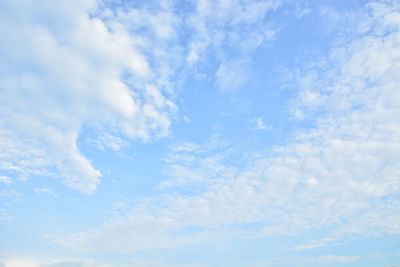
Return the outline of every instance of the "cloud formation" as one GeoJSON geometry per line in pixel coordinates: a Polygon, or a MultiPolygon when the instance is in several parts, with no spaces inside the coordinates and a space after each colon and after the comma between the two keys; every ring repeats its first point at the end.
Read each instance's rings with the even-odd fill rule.
{"type": "MultiPolygon", "coordinates": [[[[266,237],[299,234],[318,229],[328,229],[325,239],[327,245],[351,235],[378,236],[388,234],[400,234],[400,202],[396,197],[400,191],[400,167],[398,163],[400,156],[400,106],[399,81],[400,59],[400,33],[396,25],[400,15],[397,2],[389,2],[385,4],[371,4],[366,7],[364,20],[357,23],[368,26],[359,33],[332,47],[328,57],[312,67],[301,71],[303,78],[298,78],[299,94],[293,102],[294,112],[301,112],[313,126],[297,131],[295,138],[286,144],[272,149],[242,156],[223,141],[214,137],[205,144],[185,143],[176,147],[166,162],[170,165],[169,173],[172,177],[161,185],[165,188],[180,187],[191,193],[172,193],[152,202],[136,206],[125,216],[107,222],[95,229],[56,239],[57,244],[94,250],[112,250],[132,252],[144,249],[174,247],[200,241],[222,232],[227,233],[232,226],[232,234],[243,237],[266,237]]],[[[355,261],[358,257],[325,256],[309,260],[315,263],[333,261],[342,262],[355,261]]]]}
{"type": "Polygon", "coordinates": [[[233,43],[238,43],[237,49],[252,51],[275,35],[272,26],[259,22],[265,15],[279,6],[279,1],[258,1],[248,5],[241,1],[230,2],[222,1],[201,1],[189,4],[188,13],[177,12],[178,6],[175,2],[163,1],[155,6],[149,2],[138,5],[129,5],[123,2],[117,5],[104,1],[93,0],[52,2],[47,0],[41,0],[35,4],[24,1],[6,1],[1,2],[1,17],[0,36],[3,40],[1,44],[0,86],[2,93],[0,113],[0,170],[17,180],[24,180],[33,175],[62,177],[66,185],[85,194],[94,192],[100,180],[101,173],[81,151],[77,141],[83,133],[92,133],[87,142],[101,149],[119,150],[133,139],[149,140],[167,135],[178,106],[174,105],[175,91],[186,72],[195,71],[195,65],[202,62],[208,50],[212,50],[221,65],[215,77],[222,90],[238,87],[246,81],[242,55],[235,61],[226,61],[222,52],[233,43]],[[184,35],[185,31],[191,32],[190,36],[184,35]]]}
{"type": "Polygon", "coordinates": [[[145,140],[154,137],[167,135],[171,123],[170,116],[176,108],[172,102],[166,99],[163,85],[159,74],[160,70],[150,67],[151,58],[140,50],[141,37],[132,35],[127,26],[112,18],[105,19],[104,11],[96,1],[63,1],[55,3],[43,0],[33,4],[25,1],[4,1],[0,4],[1,20],[0,33],[2,40],[1,46],[0,87],[2,92],[0,114],[0,170],[23,179],[31,175],[61,176],[69,187],[87,193],[92,193],[96,188],[101,174],[79,150],[77,140],[84,127],[101,130],[101,136],[111,140],[116,134],[117,142],[108,146],[116,150],[122,142],[122,138],[139,138],[145,140]]]}

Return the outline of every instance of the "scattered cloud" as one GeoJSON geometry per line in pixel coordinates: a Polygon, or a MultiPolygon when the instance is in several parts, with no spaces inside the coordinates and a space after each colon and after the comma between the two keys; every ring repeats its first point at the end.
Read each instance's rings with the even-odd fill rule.
{"type": "MultiPolygon", "coordinates": [[[[176,142],[163,157],[165,179],[158,184],[159,194],[133,201],[123,198],[112,203],[104,213],[104,221],[97,225],[80,226],[81,231],[48,235],[52,245],[75,249],[82,253],[133,253],[146,250],[173,249],[216,240],[244,240],[255,239],[272,240],[276,237],[313,234],[311,240],[286,247],[298,254],[320,248],[340,245],[351,239],[400,234],[400,166],[398,162],[400,155],[400,31],[400,5],[397,0],[371,2],[356,12],[341,13],[329,8],[318,10],[332,27],[344,28],[325,56],[289,69],[297,93],[290,103],[295,125],[289,139],[273,147],[248,150],[215,132],[204,142],[176,142]]],[[[8,214],[11,202],[22,197],[17,191],[18,185],[32,176],[60,177],[66,186],[86,194],[94,193],[100,181],[103,170],[82,152],[87,145],[103,151],[117,151],[133,147],[131,142],[139,140],[145,142],[168,136],[174,119],[178,118],[195,128],[188,115],[178,114],[178,93],[188,74],[201,84],[209,82],[205,73],[213,79],[210,84],[226,94],[245,85],[252,76],[252,57],[259,48],[278,37],[281,29],[268,21],[284,1],[204,0],[185,3],[184,9],[175,1],[129,3],[124,0],[112,5],[108,0],[59,1],[39,0],[34,2],[5,0],[0,3],[0,136],[0,183],[3,187],[0,192],[0,222],[14,220],[14,215],[8,214]]],[[[5,258],[0,255],[0,267],[70,267],[113,266],[107,263],[83,259],[64,259],[46,260],[22,258],[5,258]]],[[[318,254],[314,256],[272,260],[266,264],[339,264],[359,261],[360,256],[318,254]]],[[[147,260],[139,257],[131,260],[128,266],[205,266],[200,264],[169,264],[160,260],[147,260]]],[[[251,130],[268,130],[263,117],[253,117],[248,122],[251,130]]],[[[316,14],[318,9],[300,8],[291,13],[297,19],[316,14]]],[[[50,187],[33,187],[33,192],[59,197],[50,187]]],[[[227,109],[221,116],[231,116],[235,111],[227,109]]]]}
{"type": "Polygon", "coordinates": [[[12,183],[12,179],[10,177],[6,176],[0,176],[0,182],[1,182],[5,184],[10,184],[12,183]]]}
{"type": "Polygon", "coordinates": [[[347,256],[329,255],[323,255],[325,256],[312,257],[307,260],[308,262],[313,263],[323,264],[326,263],[340,263],[353,262],[358,260],[360,258],[356,256],[347,256]]]}
{"type": "MultiPolygon", "coordinates": [[[[60,245],[99,250],[112,250],[128,252],[154,248],[178,247],[201,241],[223,226],[225,233],[229,227],[240,226],[241,231],[233,230],[231,234],[249,238],[295,235],[318,229],[329,229],[326,238],[340,240],[348,236],[369,235],[400,234],[400,202],[396,197],[400,191],[399,169],[400,141],[398,133],[400,129],[399,86],[399,33],[394,26],[394,19],[380,16],[382,10],[394,17],[399,13],[389,4],[380,7],[371,6],[367,9],[370,28],[368,32],[333,47],[322,68],[312,68],[305,71],[309,78],[306,82],[300,84],[300,92],[296,102],[296,109],[301,110],[308,120],[313,120],[314,126],[297,131],[296,137],[285,145],[278,146],[266,152],[255,153],[252,157],[244,157],[226,142],[214,137],[204,144],[187,143],[176,147],[175,152],[165,161],[170,167],[168,174],[174,178],[163,183],[181,186],[192,194],[176,193],[167,194],[152,202],[136,206],[125,216],[107,222],[95,229],[59,238],[53,242],[60,245]],[[259,227],[246,227],[258,222],[259,227]]],[[[341,262],[356,261],[357,257],[327,255],[308,259],[314,263],[341,262]]]]}
{"type": "Polygon", "coordinates": [[[267,128],[262,117],[256,117],[258,118],[254,118],[250,120],[251,125],[252,124],[250,128],[252,130],[266,130],[267,128]]]}
{"type": "Polygon", "coordinates": [[[242,54],[237,59],[227,60],[223,52],[227,47],[250,52],[273,38],[276,32],[273,26],[264,23],[262,18],[279,6],[281,1],[258,1],[251,3],[244,1],[201,1],[189,5],[190,13],[176,12],[176,3],[165,1],[155,7],[150,3],[127,8],[122,2],[111,9],[107,1],[102,4],[94,0],[87,0],[71,5],[67,0],[56,4],[46,0],[40,0],[39,3],[4,1],[0,4],[1,12],[0,36],[4,40],[1,45],[0,86],[2,93],[0,113],[0,169],[22,180],[34,175],[61,177],[66,185],[76,190],[89,194],[96,190],[102,174],[80,150],[81,145],[91,144],[100,149],[118,150],[129,145],[130,141],[136,139],[147,140],[168,135],[172,119],[178,109],[174,102],[174,92],[183,78],[178,75],[178,71],[185,73],[187,69],[201,62],[207,51],[211,49],[221,64],[216,76],[216,82],[222,90],[237,88],[245,82],[249,70],[242,54]],[[189,29],[190,36],[181,35],[189,29]],[[89,135],[86,139],[78,139],[83,135],[89,135]],[[188,41],[183,47],[182,38],[188,41]],[[37,6],[47,6],[41,9],[37,6]]]}
{"type": "Polygon", "coordinates": [[[226,91],[238,88],[244,84],[247,80],[248,74],[248,69],[246,62],[237,60],[231,60],[222,62],[216,74],[216,84],[222,91],[226,91]]]}
{"type": "Polygon", "coordinates": [[[296,245],[293,249],[298,250],[309,250],[327,246],[334,246],[339,244],[338,242],[338,238],[330,237],[332,238],[324,238],[320,240],[313,241],[305,244],[296,245]]]}
{"type": "Polygon", "coordinates": [[[186,60],[189,65],[193,65],[196,63],[202,63],[208,58],[215,55],[214,59],[218,61],[219,67],[215,76],[215,83],[221,91],[227,91],[238,88],[246,82],[251,71],[249,67],[248,56],[258,48],[274,39],[279,30],[264,20],[266,16],[281,6],[282,1],[257,1],[251,2],[239,0],[227,1],[216,1],[202,0],[197,3],[195,13],[188,18],[187,22],[194,31],[189,41],[189,50],[187,54],[186,60]],[[228,56],[228,51],[236,53],[235,57],[228,56]]]}
{"type": "Polygon", "coordinates": [[[55,197],[59,196],[50,188],[35,188],[34,191],[35,193],[40,194],[48,194],[54,197],[55,197]]]}
{"type": "Polygon", "coordinates": [[[3,211],[4,210],[0,209],[0,222],[3,221],[10,221],[14,220],[15,217],[11,216],[12,215],[3,214],[2,215],[3,211]]]}

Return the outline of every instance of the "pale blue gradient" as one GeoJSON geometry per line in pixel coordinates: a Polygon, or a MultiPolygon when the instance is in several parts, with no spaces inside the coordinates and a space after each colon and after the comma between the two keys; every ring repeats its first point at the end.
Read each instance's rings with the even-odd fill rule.
{"type": "Polygon", "coordinates": [[[7,1],[0,3],[0,76],[0,249],[0,267],[141,266],[230,266],[364,266],[400,266],[400,138],[399,77],[400,63],[400,4],[397,0],[355,1],[263,1],[123,1],[119,0],[51,1],[7,1]]]}

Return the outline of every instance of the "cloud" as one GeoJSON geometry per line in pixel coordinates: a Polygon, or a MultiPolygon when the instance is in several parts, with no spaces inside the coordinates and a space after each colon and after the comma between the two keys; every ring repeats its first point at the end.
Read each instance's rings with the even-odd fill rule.
{"type": "Polygon", "coordinates": [[[12,179],[10,177],[6,176],[0,176],[0,182],[1,182],[5,184],[10,184],[12,183],[12,179]]]}
{"type": "Polygon", "coordinates": [[[13,260],[8,260],[2,263],[3,266],[4,264],[4,267],[39,267],[39,266],[36,261],[24,259],[11,259],[13,260]]]}
{"type": "Polygon", "coordinates": [[[84,250],[100,252],[109,251],[112,246],[115,251],[127,253],[136,252],[136,251],[157,248],[175,248],[194,243],[202,238],[201,235],[193,236],[189,238],[183,235],[168,233],[178,228],[179,224],[175,219],[168,216],[152,215],[147,212],[136,213],[116,219],[104,224],[101,229],[96,229],[92,231],[71,235],[65,238],[54,239],[51,244],[67,247],[72,246],[84,250]],[[113,237],[109,236],[112,231],[113,237]]]}
{"type": "Polygon", "coordinates": [[[16,190],[11,187],[7,187],[0,190],[0,200],[1,198],[0,205],[0,221],[10,221],[14,220],[14,216],[12,216],[9,212],[10,207],[13,202],[15,202],[19,201],[23,199],[22,195],[17,192],[16,190]]]}
{"type": "MultiPolygon", "coordinates": [[[[81,154],[77,141],[84,129],[98,131],[97,140],[102,147],[110,147],[116,151],[128,141],[137,138],[146,140],[167,135],[171,122],[170,117],[177,108],[167,97],[167,82],[170,77],[163,77],[164,61],[160,55],[147,54],[140,45],[148,36],[135,36],[131,34],[129,26],[120,21],[118,17],[105,16],[106,10],[98,5],[97,1],[75,1],[74,5],[67,1],[61,1],[56,4],[51,1],[42,0],[34,4],[23,1],[4,1],[0,4],[1,14],[0,36],[3,40],[1,44],[0,85],[2,93],[0,113],[0,169],[21,179],[25,179],[31,175],[42,175],[63,177],[65,185],[85,193],[91,193],[96,189],[101,174],[86,157],[81,154]],[[159,65],[153,68],[149,65],[156,59],[159,65]]],[[[163,34],[160,38],[174,38],[172,33],[166,35],[166,27],[174,27],[169,24],[154,21],[153,28],[162,27],[159,31],[163,34]]],[[[163,46],[156,49],[161,54],[163,46]]],[[[152,46],[149,51],[157,51],[152,46]]]]}
{"type": "Polygon", "coordinates": [[[225,91],[234,89],[240,87],[247,81],[248,77],[251,72],[250,68],[249,56],[258,48],[264,44],[274,39],[279,30],[267,21],[265,17],[282,5],[282,1],[255,1],[251,2],[239,0],[227,1],[215,1],[203,0],[198,2],[195,8],[195,12],[187,19],[187,23],[192,30],[189,40],[186,61],[190,66],[203,63],[212,56],[219,66],[215,76],[215,83],[220,90],[225,91]]]}
{"type": "Polygon", "coordinates": [[[322,247],[339,245],[338,238],[333,237],[329,238],[324,238],[320,240],[315,240],[311,242],[304,244],[297,245],[292,248],[292,249],[299,250],[309,250],[322,247]]]}
{"type": "Polygon", "coordinates": [[[38,194],[42,194],[43,193],[48,194],[54,197],[57,197],[57,194],[50,188],[36,188],[35,187],[34,192],[38,194]]]}
{"type": "Polygon", "coordinates": [[[360,258],[356,256],[347,256],[329,255],[325,255],[323,256],[313,257],[308,259],[307,261],[311,263],[317,263],[321,264],[326,263],[344,263],[357,261],[360,258]]]}
{"type": "Polygon", "coordinates": [[[265,263],[266,264],[288,264],[292,265],[305,264],[322,264],[337,263],[335,264],[354,262],[359,260],[359,256],[352,256],[330,255],[321,255],[323,256],[307,257],[298,257],[272,260],[265,263]]]}
{"type": "MultiPolygon", "coordinates": [[[[400,202],[396,197],[400,191],[398,158],[400,158],[400,125],[399,62],[400,53],[398,43],[400,33],[393,23],[399,14],[394,4],[367,6],[369,31],[360,35],[348,37],[347,42],[333,47],[325,63],[304,71],[309,79],[306,83],[299,83],[299,94],[295,101],[296,108],[304,113],[307,119],[313,122],[313,127],[298,130],[294,139],[265,152],[243,154],[214,136],[205,144],[187,143],[176,147],[172,156],[166,159],[171,179],[163,183],[165,187],[180,186],[192,194],[172,193],[134,207],[127,215],[107,222],[95,229],[58,238],[53,242],[60,245],[96,250],[112,250],[128,252],[154,248],[179,247],[209,238],[223,226],[225,232],[236,225],[233,235],[252,238],[287,235],[296,235],[319,229],[328,229],[326,240],[340,240],[353,235],[369,235],[400,234],[400,202]],[[392,15],[382,16],[381,12],[392,15]]],[[[353,262],[357,257],[337,256],[323,256],[309,260],[313,262],[353,262]]]]}
{"type": "Polygon", "coordinates": [[[221,63],[216,74],[216,83],[217,87],[224,91],[230,90],[238,88],[244,84],[247,80],[248,76],[248,67],[246,66],[246,62],[239,60],[229,60],[221,63]]]}
{"type": "Polygon", "coordinates": [[[256,117],[258,118],[254,118],[249,121],[252,123],[252,127],[251,125],[250,129],[255,130],[266,130],[267,128],[262,117],[256,117]]]}

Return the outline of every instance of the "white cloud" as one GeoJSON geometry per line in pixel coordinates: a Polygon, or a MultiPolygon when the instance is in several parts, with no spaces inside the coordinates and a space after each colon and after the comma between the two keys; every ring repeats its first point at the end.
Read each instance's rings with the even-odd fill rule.
{"type": "Polygon", "coordinates": [[[279,6],[281,1],[258,1],[250,4],[245,1],[200,1],[192,6],[191,14],[177,14],[173,1],[161,1],[156,5],[144,4],[137,7],[113,6],[112,11],[107,5],[107,1],[100,5],[96,0],[54,2],[47,0],[40,0],[34,4],[26,1],[6,1],[1,2],[0,35],[2,39],[0,57],[0,86],[2,93],[0,104],[0,169],[21,180],[33,175],[62,177],[67,186],[85,193],[93,193],[100,181],[101,173],[81,152],[76,140],[86,131],[96,132],[85,141],[101,149],[110,148],[116,151],[129,144],[130,140],[137,138],[144,140],[168,135],[172,117],[178,109],[172,101],[175,89],[183,78],[177,72],[185,73],[203,58],[210,47],[221,64],[216,83],[224,90],[239,87],[247,78],[247,67],[242,54],[236,59],[226,60],[225,48],[236,42],[235,49],[249,53],[275,36],[276,29],[264,21],[265,15],[279,6]],[[187,40],[187,47],[180,42],[183,37],[187,40]],[[190,36],[182,36],[182,32],[191,32],[190,36]]]}
{"type": "MultiPolygon", "coordinates": [[[[108,222],[94,230],[59,238],[54,242],[62,245],[99,250],[134,251],[153,248],[176,247],[202,240],[221,226],[228,230],[230,226],[241,225],[241,229],[234,234],[254,237],[299,234],[311,230],[326,228],[332,229],[325,240],[339,240],[349,235],[369,235],[400,234],[400,202],[395,197],[400,191],[400,167],[398,163],[400,156],[400,114],[399,73],[400,69],[399,30],[393,26],[393,19],[384,19],[374,6],[369,12],[369,32],[334,48],[323,68],[311,68],[312,77],[300,90],[296,108],[314,120],[315,127],[299,131],[296,138],[284,146],[277,147],[270,151],[237,156],[233,149],[214,137],[207,145],[185,144],[176,148],[174,154],[165,161],[171,166],[169,173],[174,178],[165,183],[182,186],[195,194],[189,195],[175,193],[149,203],[137,206],[124,217],[108,222]],[[255,230],[248,231],[245,225],[257,222],[262,226],[255,230]],[[337,58],[338,50],[346,56],[337,58]],[[198,230],[184,232],[194,226],[198,230]],[[235,167],[235,160],[241,164],[235,167]]],[[[333,255],[310,259],[314,262],[349,262],[358,258],[333,255]]],[[[399,13],[389,4],[380,8],[396,17],[399,13]]]]}
{"type": "Polygon", "coordinates": [[[1,214],[3,211],[4,210],[0,209],[0,221],[10,221],[14,220],[14,217],[9,215],[3,214],[1,214]]]}
{"type": "Polygon", "coordinates": [[[245,61],[239,60],[229,60],[227,61],[223,61],[217,71],[216,76],[216,83],[217,87],[224,91],[230,90],[238,88],[244,84],[247,80],[248,74],[248,68],[245,61]]]}
{"type": "Polygon", "coordinates": [[[92,145],[96,148],[103,151],[107,149],[112,149],[110,150],[118,151],[122,149],[124,147],[129,147],[130,145],[129,141],[122,137],[121,135],[114,131],[111,132],[103,129],[100,127],[92,127],[96,129],[95,132],[95,136],[93,137],[88,137],[83,141],[86,143],[92,145]]]}
{"type": "Polygon", "coordinates": [[[332,246],[339,245],[338,238],[339,237],[332,237],[330,238],[324,238],[320,240],[315,240],[311,242],[304,244],[297,245],[292,248],[292,249],[297,250],[309,250],[322,247],[328,246],[332,246]]]}
{"type": "Polygon", "coordinates": [[[351,256],[331,255],[321,255],[323,256],[305,257],[295,257],[291,258],[291,257],[283,259],[278,259],[270,260],[264,263],[269,265],[272,264],[280,264],[278,265],[284,264],[288,264],[296,266],[296,265],[301,264],[324,264],[335,263],[337,264],[342,263],[346,263],[358,261],[361,258],[357,256],[351,256]]]}
{"type": "Polygon", "coordinates": [[[128,253],[134,252],[139,250],[157,248],[174,248],[193,243],[201,239],[201,235],[188,237],[183,235],[168,233],[174,231],[179,226],[179,222],[175,219],[168,216],[162,216],[158,215],[154,216],[149,214],[149,211],[143,212],[138,213],[115,219],[103,225],[101,230],[95,230],[77,234],[71,235],[66,238],[57,239],[52,242],[52,244],[68,247],[73,246],[83,250],[96,251],[96,252],[109,251],[112,246],[113,250],[128,253]],[[112,231],[113,237],[109,235],[112,231]]]}
{"type": "Polygon", "coordinates": [[[44,194],[42,193],[48,194],[54,197],[57,197],[57,194],[50,188],[36,188],[35,187],[34,192],[38,194],[44,194]]]}
{"type": "Polygon", "coordinates": [[[39,265],[35,262],[31,260],[11,260],[5,263],[5,267],[39,267],[39,265]]]}
{"type": "MultiPolygon", "coordinates": [[[[125,139],[139,138],[146,139],[167,135],[170,124],[170,116],[177,107],[165,97],[167,90],[166,84],[170,76],[163,77],[164,60],[158,55],[148,55],[140,45],[144,37],[131,35],[129,27],[114,17],[105,17],[103,10],[98,9],[97,1],[58,1],[56,5],[53,1],[42,0],[34,4],[24,1],[3,1],[0,5],[1,18],[0,35],[2,39],[0,58],[0,87],[2,91],[0,114],[0,168],[21,178],[26,178],[33,174],[41,175],[60,176],[64,178],[64,183],[74,189],[91,194],[96,188],[101,174],[80,151],[76,142],[84,127],[94,126],[93,130],[100,129],[98,141],[101,146],[117,150],[126,143],[125,139]],[[151,69],[149,63],[158,59],[158,65],[151,69]]],[[[153,21],[152,27],[161,34],[160,38],[174,39],[172,23],[167,23],[165,16],[161,16],[162,22],[153,21]]],[[[157,50],[150,46],[149,51],[162,52],[162,45],[157,50]]]]}
{"type": "Polygon", "coordinates": [[[11,184],[12,183],[12,179],[10,177],[6,176],[0,176],[0,182],[7,184],[11,184]]]}
{"type": "Polygon", "coordinates": [[[360,258],[356,256],[347,256],[329,255],[323,255],[325,256],[312,257],[306,260],[311,263],[317,263],[321,264],[326,263],[344,263],[357,261],[360,258]]]}
{"type": "Polygon", "coordinates": [[[239,0],[227,1],[221,0],[217,1],[201,0],[197,4],[195,13],[188,18],[187,22],[190,28],[194,30],[189,40],[188,51],[186,60],[189,65],[203,62],[212,55],[220,65],[215,77],[215,84],[223,91],[238,88],[247,81],[250,71],[249,67],[248,56],[256,49],[274,38],[278,31],[274,26],[268,23],[265,18],[268,14],[280,6],[282,1],[255,1],[251,2],[239,0]]]}
{"type": "Polygon", "coordinates": [[[266,130],[267,128],[262,117],[258,117],[251,119],[250,122],[252,125],[250,128],[250,129],[255,130],[266,130]]]}
{"type": "Polygon", "coordinates": [[[14,220],[14,216],[10,214],[9,210],[11,205],[11,203],[19,201],[23,199],[22,195],[17,192],[16,191],[16,190],[11,187],[7,187],[9,188],[3,188],[0,192],[0,221],[10,221],[14,220]]]}

